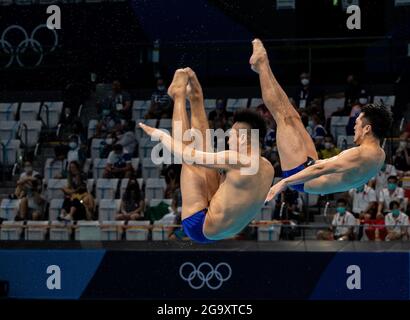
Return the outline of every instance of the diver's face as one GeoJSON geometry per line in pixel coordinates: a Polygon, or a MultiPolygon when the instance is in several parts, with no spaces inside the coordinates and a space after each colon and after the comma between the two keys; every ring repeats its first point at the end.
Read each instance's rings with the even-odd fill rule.
{"type": "Polygon", "coordinates": [[[354,128],[354,143],[358,145],[360,145],[364,135],[363,120],[363,114],[362,112],[356,120],[354,128]]]}

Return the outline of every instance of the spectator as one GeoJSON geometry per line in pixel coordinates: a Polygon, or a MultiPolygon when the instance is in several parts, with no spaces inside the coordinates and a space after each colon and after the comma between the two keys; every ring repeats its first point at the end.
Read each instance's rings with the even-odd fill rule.
{"type": "Polygon", "coordinates": [[[40,175],[37,171],[33,170],[32,164],[29,160],[24,163],[24,172],[22,172],[18,181],[17,180],[17,185],[14,194],[10,195],[11,200],[12,199],[20,199],[24,197],[28,192],[32,191],[33,188],[32,183],[39,180],[40,175]]]}
{"type": "Polygon", "coordinates": [[[133,174],[133,168],[131,162],[131,158],[132,160],[131,154],[124,153],[123,146],[119,144],[115,144],[112,151],[108,154],[107,164],[104,171],[103,177],[106,178],[120,178],[118,179],[128,178],[133,174]]]}
{"type": "Polygon", "coordinates": [[[326,231],[319,231],[316,237],[320,240],[354,240],[355,236],[354,234],[354,230],[357,224],[356,220],[352,213],[348,212],[346,209],[347,205],[347,201],[342,198],[337,201],[336,213],[333,218],[332,223],[332,227],[330,232],[326,231]]]}
{"type": "Polygon", "coordinates": [[[26,188],[25,192],[25,196],[20,200],[18,215],[17,214],[16,220],[42,220],[44,217],[44,212],[46,201],[41,195],[40,185],[41,181],[38,179],[34,179],[36,180],[31,180],[31,184],[30,188],[26,188]]]}
{"type": "Polygon", "coordinates": [[[72,193],[65,193],[64,200],[59,220],[73,221],[86,220],[92,220],[94,216],[95,203],[93,198],[91,194],[87,191],[87,187],[85,183],[83,183],[72,193]]]}
{"type": "Polygon", "coordinates": [[[318,115],[314,114],[310,118],[308,122],[308,126],[307,130],[310,134],[316,145],[317,146],[321,144],[323,140],[327,133],[325,129],[322,125],[320,121],[320,119],[318,115]]]}
{"type": "Polygon", "coordinates": [[[410,137],[409,137],[405,140],[401,141],[399,146],[395,152],[394,161],[394,165],[402,174],[407,175],[407,172],[410,171],[410,137]]]}
{"type": "Polygon", "coordinates": [[[144,218],[144,211],[145,205],[144,198],[141,191],[137,180],[135,176],[132,176],[129,180],[127,187],[122,197],[120,208],[120,211],[116,215],[116,220],[140,220],[144,218]]]}
{"type": "Polygon", "coordinates": [[[164,173],[166,184],[166,188],[164,192],[164,198],[166,199],[172,199],[175,193],[180,187],[180,183],[181,165],[173,164],[165,168],[164,173]]]}
{"type": "Polygon", "coordinates": [[[395,167],[393,165],[384,163],[379,173],[374,177],[375,181],[375,186],[376,194],[379,195],[379,194],[382,189],[387,187],[387,181],[388,177],[393,176],[397,176],[397,172],[395,167]]]}
{"type": "Polygon", "coordinates": [[[108,110],[111,112],[115,113],[116,117],[123,119],[129,119],[132,117],[131,100],[130,94],[121,89],[121,84],[118,80],[114,80],[112,84],[112,91],[110,95],[103,100],[102,106],[102,110],[108,110]]]}
{"type": "Polygon", "coordinates": [[[80,140],[78,136],[76,135],[71,135],[69,139],[69,144],[68,142],[69,150],[67,154],[67,160],[68,164],[73,161],[74,161],[78,162],[81,166],[82,167],[86,159],[86,157],[85,153],[81,147],[80,140]]]}
{"type": "Polygon", "coordinates": [[[114,132],[117,130],[121,127],[121,122],[120,118],[118,118],[114,112],[109,110],[110,109],[103,109],[102,111],[102,115],[100,121],[97,123],[96,130],[95,138],[105,138],[109,132],[110,133],[114,132]]]}
{"type": "Polygon", "coordinates": [[[267,132],[263,141],[263,149],[272,149],[276,144],[276,123],[273,119],[267,118],[265,118],[267,125],[267,132]]]}
{"type": "Polygon", "coordinates": [[[233,115],[233,113],[226,110],[226,105],[223,99],[217,99],[216,103],[215,110],[214,110],[210,112],[208,117],[211,129],[217,129],[219,128],[225,130],[230,126],[229,120],[233,115]]]}
{"type": "Polygon", "coordinates": [[[118,140],[116,135],[115,132],[108,134],[104,141],[101,142],[101,145],[99,157],[102,159],[104,159],[108,157],[109,153],[113,150],[113,146],[117,143],[118,140]]]}
{"type": "Polygon", "coordinates": [[[172,107],[173,106],[171,98],[168,96],[166,86],[164,80],[161,78],[157,80],[157,86],[156,90],[152,93],[151,100],[151,105],[147,114],[144,118],[150,119],[172,118],[172,107]]]}
{"type": "Polygon", "coordinates": [[[353,215],[357,218],[362,218],[366,214],[371,214],[373,210],[377,207],[377,201],[376,192],[366,184],[362,186],[354,189],[349,190],[349,194],[352,201],[352,211],[353,215]]]}
{"type": "Polygon", "coordinates": [[[388,176],[388,181],[387,188],[383,188],[380,192],[378,201],[379,199],[378,213],[381,214],[386,214],[388,211],[390,207],[390,202],[395,201],[399,202],[401,208],[404,202],[404,192],[403,188],[399,187],[398,186],[398,180],[397,176],[390,176],[389,178],[388,176]]]}
{"type": "Polygon", "coordinates": [[[301,86],[299,90],[297,99],[295,99],[295,100],[297,104],[298,108],[303,109],[307,108],[311,103],[311,102],[317,98],[318,98],[317,94],[313,88],[312,87],[310,74],[303,72],[300,76],[300,78],[301,86]]]}
{"type": "Polygon", "coordinates": [[[346,105],[350,105],[354,103],[359,99],[361,88],[361,86],[356,76],[352,74],[349,74],[347,78],[347,84],[345,88],[344,93],[346,104],[346,105]]]}
{"type": "Polygon", "coordinates": [[[86,183],[87,179],[87,177],[85,173],[81,171],[81,165],[76,161],[71,161],[68,166],[67,177],[67,185],[64,189],[63,187],[63,192],[66,194],[71,195],[78,192],[78,190],[82,185],[86,183]]]}
{"type": "Polygon", "coordinates": [[[334,142],[333,136],[329,134],[327,134],[324,138],[323,149],[322,147],[319,151],[319,158],[322,159],[327,159],[335,156],[339,154],[342,151],[338,148],[337,148],[334,142]]]}
{"type": "Polygon", "coordinates": [[[408,234],[409,220],[408,216],[404,213],[400,211],[400,204],[396,201],[392,201],[390,204],[390,210],[392,211],[385,216],[385,223],[387,231],[386,241],[395,240],[400,240],[407,236],[408,239],[408,234]]]}
{"type": "Polygon", "coordinates": [[[135,121],[129,119],[124,125],[122,130],[117,133],[118,140],[119,141],[115,142],[123,146],[124,152],[132,155],[136,152],[135,151],[137,145],[137,141],[135,137],[135,121]]]}

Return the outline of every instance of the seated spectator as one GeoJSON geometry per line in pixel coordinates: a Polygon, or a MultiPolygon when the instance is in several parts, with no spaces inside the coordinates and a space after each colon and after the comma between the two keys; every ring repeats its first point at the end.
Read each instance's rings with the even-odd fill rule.
{"type": "Polygon", "coordinates": [[[372,215],[373,211],[377,208],[377,199],[375,190],[365,184],[363,186],[349,190],[349,195],[352,201],[352,211],[353,215],[357,218],[362,218],[366,214],[372,215]]]}
{"type": "Polygon", "coordinates": [[[264,139],[263,142],[262,148],[265,149],[272,149],[276,144],[276,123],[273,119],[265,118],[265,120],[267,124],[267,131],[264,139]]]}
{"type": "Polygon", "coordinates": [[[87,178],[86,174],[82,171],[80,164],[76,161],[73,161],[68,164],[67,177],[67,185],[66,187],[62,189],[65,194],[71,195],[77,192],[78,188],[79,188],[84,184],[87,182],[87,178]]]}
{"type": "Polygon", "coordinates": [[[342,151],[335,145],[334,141],[333,136],[329,134],[328,134],[324,137],[323,148],[320,148],[319,152],[318,153],[320,159],[327,159],[336,156],[342,151]]]}
{"type": "Polygon", "coordinates": [[[229,129],[227,128],[231,126],[229,121],[233,114],[232,112],[228,112],[226,109],[226,104],[223,99],[217,99],[215,109],[209,113],[208,120],[209,120],[210,128],[215,130],[219,128],[224,130],[229,129]]]}
{"type": "Polygon", "coordinates": [[[123,146],[124,152],[132,155],[136,152],[135,151],[137,145],[137,141],[135,137],[135,125],[136,127],[135,121],[128,119],[124,125],[122,130],[118,131],[116,135],[118,139],[116,143],[117,143],[123,146]]]}
{"type": "Polygon", "coordinates": [[[398,171],[400,171],[403,175],[407,175],[410,170],[410,137],[409,137],[405,140],[403,139],[400,143],[399,147],[396,149],[394,157],[394,165],[398,171]]]}
{"type": "Polygon", "coordinates": [[[346,208],[347,206],[347,201],[342,198],[337,201],[336,213],[333,218],[332,223],[332,228],[328,231],[319,231],[316,237],[320,240],[354,240],[355,238],[354,230],[357,225],[356,220],[352,213],[348,212],[346,208]]]}
{"type": "Polygon", "coordinates": [[[118,179],[129,178],[133,173],[133,168],[131,162],[132,157],[131,154],[124,153],[123,146],[119,144],[115,144],[112,151],[108,154],[107,164],[104,171],[103,177],[106,178],[120,178],[118,179]]]}
{"type": "Polygon", "coordinates": [[[135,176],[130,178],[130,179],[121,201],[120,210],[116,215],[116,220],[139,220],[144,219],[145,202],[137,180],[135,176]]]}
{"type": "Polygon", "coordinates": [[[311,83],[311,78],[309,73],[303,72],[300,76],[300,81],[301,85],[298,91],[296,99],[294,99],[299,109],[303,109],[307,108],[311,104],[313,100],[318,99],[320,99],[320,96],[311,83]]]}
{"type": "Polygon", "coordinates": [[[67,154],[67,160],[68,164],[73,161],[74,161],[78,162],[81,166],[82,167],[86,159],[86,155],[84,151],[81,146],[79,137],[76,135],[71,135],[69,139],[69,144],[68,142],[69,150],[67,154]]]}
{"type": "Polygon", "coordinates": [[[374,177],[375,181],[375,188],[377,196],[378,196],[381,190],[385,188],[387,188],[387,183],[388,177],[393,176],[397,176],[397,172],[395,166],[390,164],[389,164],[384,163],[382,167],[378,174],[374,177]]]}
{"type": "Polygon", "coordinates": [[[171,99],[167,93],[167,89],[164,80],[161,78],[157,80],[157,89],[152,93],[151,100],[151,105],[145,117],[147,119],[151,119],[172,118],[172,111],[173,103],[171,99]]]}
{"type": "Polygon", "coordinates": [[[102,159],[104,159],[108,157],[109,153],[113,150],[113,146],[117,143],[118,139],[117,138],[116,133],[112,132],[114,133],[108,133],[107,136],[104,141],[101,142],[101,146],[99,156],[102,159]]]}
{"type": "Polygon", "coordinates": [[[17,215],[16,220],[40,220],[44,219],[44,211],[46,203],[45,199],[42,197],[40,187],[41,180],[36,179],[31,181],[31,188],[26,188],[25,192],[25,196],[20,200],[19,210],[17,215]]]}
{"type": "Polygon", "coordinates": [[[120,129],[121,125],[121,121],[120,118],[118,118],[114,112],[109,110],[110,109],[103,109],[102,111],[102,115],[100,121],[97,123],[96,128],[96,132],[94,138],[105,138],[109,132],[110,133],[114,132],[119,129],[120,129]]]}
{"type": "Polygon", "coordinates": [[[310,134],[316,146],[321,145],[327,133],[320,121],[320,117],[315,114],[310,117],[310,118],[308,122],[308,126],[307,130],[310,134]]]}
{"type": "Polygon", "coordinates": [[[32,183],[36,181],[38,182],[40,175],[37,171],[33,170],[32,164],[29,160],[24,163],[24,170],[21,174],[19,180],[17,181],[17,185],[14,194],[10,195],[11,200],[12,199],[20,199],[22,198],[29,192],[33,189],[32,183]]]}
{"type": "Polygon", "coordinates": [[[108,96],[103,99],[102,104],[102,110],[108,110],[116,115],[117,118],[122,119],[128,119],[132,118],[131,97],[127,92],[122,90],[121,84],[118,80],[114,80],[112,84],[112,92],[108,96]]]}
{"type": "Polygon", "coordinates": [[[398,180],[397,176],[389,176],[388,181],[387,188],[384,188],[380,191],[378,199],[379,203],[378,210],[378,214],[387,214],[389,210],[391,201],[395,201],[399,202],[401,208],[404,203],[404,191],[402,187],[398,187],[398,180]]]}
{"type": "Polygon", "coordinates": [[[65,193],[64,200],[59,220],[71,221],[88,220],[92,220],[94,216],[95,206],[94,198],[92,196],[88,191],[85,183],[83,183],[72,193],[65,193]]]}
{"type": "Polygon", "coordinates": [[[174,194],[180,187],[180,183],[181,165],[173,164],[168,166],[164,169],[164,173],[166,184],[166,188],[164,192],[164,197],[165,199],[169,199],[173,198],[174,194]]]}
{"type": "Polygon", "coordinates": [[[385,217],[385,223],[387,231],[386,241],[397,240],[402,240],[405,236],[408,239],[409,218],[406,214],[400,211],[400,204],[396,201],[392,201],[390,204],[390,208],[391,212],[388,213],[385,217]]]}

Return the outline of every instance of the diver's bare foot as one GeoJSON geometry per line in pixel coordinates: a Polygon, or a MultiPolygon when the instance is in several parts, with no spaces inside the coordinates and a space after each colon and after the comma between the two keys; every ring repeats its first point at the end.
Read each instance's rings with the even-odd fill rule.
{"type": "Polygon", "coordinates": [[[197,99],[203,99],[203,93],[202,88],[196,75],[194,71],[190,68],[185,68],[184,70],[188,75],[189,80],[187,88],[187,94],[190,100],[197,99]]]}
{"type": "Polygon", "coordinates": [[[176,96],[181,95],[185,95],[186,93],[188,81],[188,75],[185,71],[184,69],[178,69],[176,71],[172,82],[168,89],[168,94],[173,100],[176,96]]]}
{"type": "Polygon", "coordinates": [[[252,41],[253,47],[253,53],[251,57],[249,62],[251,65],[252,70],[259,74],[260,71],[260,66],[264,64],[269,63],[267,53],[264,47],[262,42],[258,39],[256,39],[252,41]]]}

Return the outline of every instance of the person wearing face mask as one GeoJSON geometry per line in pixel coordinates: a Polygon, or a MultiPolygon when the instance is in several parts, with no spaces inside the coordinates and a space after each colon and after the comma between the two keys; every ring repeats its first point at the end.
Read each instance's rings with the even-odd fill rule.
{"type": "Polygon", "coordinates": [[[16,188],[14,194],[10,195],[11,200],[12,199],[20,199],[24,197],[27,193],[28,191],[32,189],[32,183],[37,180],[40,175],[38,171],[33,170],[32,164],[29,160],[24,163],[23,171],[20,175],[19,179],[17,182],[16,188]]]}
{"type": "Polygon", "coordinates": [[[110,94],[103,99],[102,106],[101,110],[104,112],[104,109],[115,113],[118,118],[123,119],[127,119],[131,118],[132,114],[131,103],[131,98],[130,94],[122,89],[120,81],[116,80],[112,82],[112,90],[110,94]]]}
{"type": "Polygon", "coordinates": [[[44,198],[42,197],[40,188],[41,184],[41,179],[36,179],[31,182],[31,186],[25,190],[25,196],[20,200],[18,213],[16,217],[16,221],[29,220],[42,220],[44,216],[44,211],[46,202],[44,198]]]}
{"type": "Polygon", "coordinates": [[[101,118],[97,124],[96,129],[96,133],[94,137],[95,138],[103,138],[109,133],[111,133],[117,130],[121,127],[121,122],[120,118],[116,116],[116,114],[108,109],[103,109],[101,114],[101,118]]]}
{"type": "Polygon", "coordinates": [[[397,171],[394,165],[384,163],[381,168],[377,175],[373,178],[375,182],[375,186],[376,194],[379,195],[382,190],[387,187],[388,182],[388,178],[391,176],[397,176],[397,171]]]}
{"type": "Polygon", "coordinates": [[[352,203],[352,211],[353,215],[357,218],[363,217],[364,214],[370,214],[377,206],[377,199],[375,190],[374,190],[366,184],[362,185],[362,186],[355,188],[349,190],[349,195],[351,199],[352,203]]]}
{"type": "Polygon", "coordinates": [[[327,134],[324,139],[324,141],[322,147],[319,151],[319,158],[322,159],[327,159],[335,156],[339,154],[341,151],[340,149],[336,147],[335,142],[334,144],[333,136],[329,134],[327,134]]]}
{"type": "Polygon", "coordinates": [[[70,135],[68,146],[69,146],[69,150],[67,154],[67,160],[68,164],[73,161],[75,161],[79,162],[81,166],[83,165],[86,157],[83,150],[81,148],[79,137],[76,135],[72,135],[71,137],[70,135]]]}
{"type": "Polygon", "coordinates": [[[403,188],[399,187],[398,184],[398,180],[397,176],[389,176],[388,179],[387,188],[383,188],[380,192],[378,201],[379,199],[378,213],[381,214],[381,213],[386,214],[388,211],[390,207],[390,203],[393,201],[397,201],[400,205],[401,206],[403,204],[404,200],[404,192],[403,188]]]}
{"type": "Polygon", "coordinates": [[[100,158],[103,159],[107,158],[109,154],[113,149],[113,147],[117,142],[117,138],[115,133],[109,133],[105,139],[101,143],[100,154],[100,158]]]}
{"type": "Polygon", "coordinates": [[[336,213],[333,218],[332,223],[334,239],[337,240],[354,240],[354,227],[358,224],[353,214],[347,211],[347,201],[344,199],[339,199],[337,202],[336,213]]]}
{"type": "Polygon", "coordinates": [[[116,215],[116,220],[139,220],[144,219],[144,212],[145,202],[141,191],[138,183],[135,176],[132,176],[129,181],[126,189],[122,197],[120,208],[120,211],[116,215]]]}
{"type": "Polygon", "coordinates": [[[385,217],[385,224],[388,232],[386,237],[386,241],[397,240],[402,240],[405,236],[408,240],[409,234],[408,235],[409,222],[409,217],[404,213],[400,209],[400,204],[396,201],[392,201],[390,204],[390,211],[385,217]]]}
{"type": "Polygon", "coordinates": [[[297,105],[299,109],[304,109],[308,107],[311,103],[311,102],[317,98],[317,95],[311,84],[311,78],[309,73],[303,72],[300,76],[300,84],[301,84],[297,98],[298,99],[295,99],[297,105]]]}
{"type": "Polygon", "coordinates": [[[167,88],[164,79],[160,78],[157,81],[156,90],[152,93],[151,98],[151,105],[147,114],[144,118],[151,119],[171,118],[172,114],[172,107],[173,103],[167,92],[167,88]]]}
{"type": "Polygon", "coordinates": [[[103,177],[106,178],[120,178],[118,179],[129,178],[133,173],[133,168],[131,162],[131,158],[132,160],[131,154],[125,153],[121,144],[114,144],[113,149],[108,156],[107,160],[107,164],[104,171],[103,177]]]}

